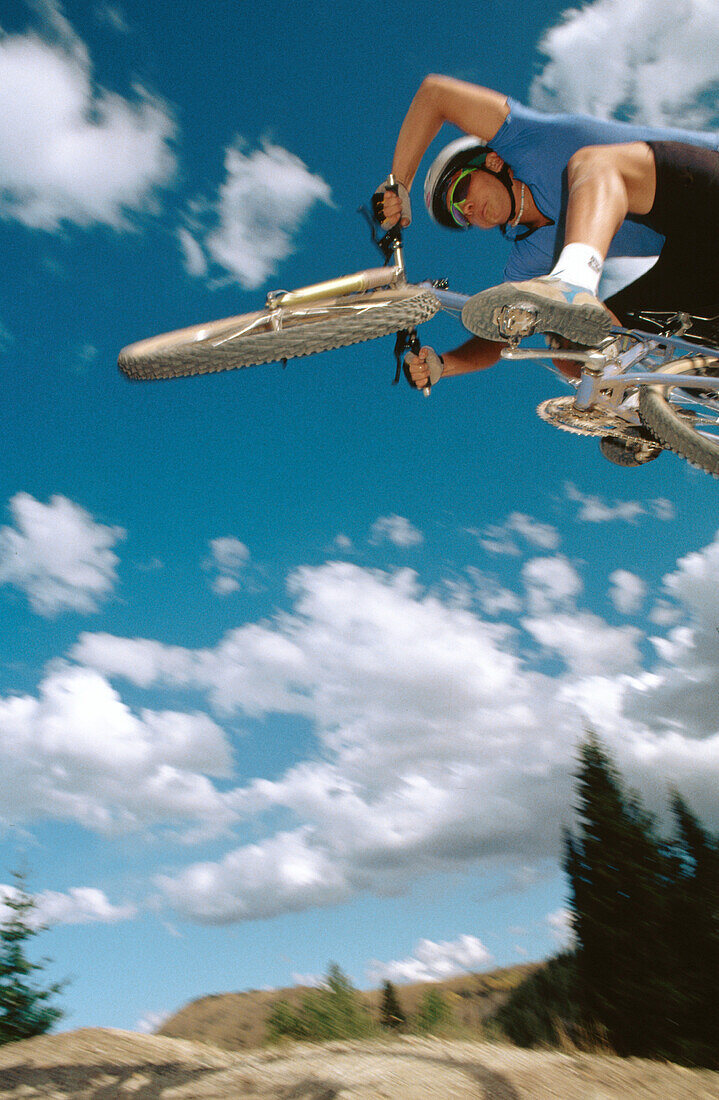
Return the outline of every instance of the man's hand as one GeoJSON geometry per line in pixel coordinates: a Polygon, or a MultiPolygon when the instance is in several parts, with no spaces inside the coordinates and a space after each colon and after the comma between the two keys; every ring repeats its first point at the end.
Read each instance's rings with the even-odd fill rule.
{"type": "Polygon", "coordinates": [[[398,181],[392,185],[388,177],[377,189],[372,198],[372,210],[374,218],[384,230],[393,228],[399,221],[403,229],[411,224],[411,207],[409,193],[403,184],[398,181]]]}
{"type": "Polygon", "coordinates": [[[412,388],[424,390],[436,384],[442,376],[444,368],[443,359],[430,347],[422,347],[418,354],[408,353],[404,360],[403,368],[406,379],[412,388]]]}

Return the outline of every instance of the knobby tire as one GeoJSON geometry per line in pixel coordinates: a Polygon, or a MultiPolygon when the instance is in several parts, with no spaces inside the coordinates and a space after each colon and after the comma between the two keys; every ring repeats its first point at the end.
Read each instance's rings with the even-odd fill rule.
{"type": "MultiPolygon", "coordinates": [[[[700,435],[687,413],[672,404],[668,394],[673,387],[641,386],[639,394],[639,411],[642,421],[662,445],[684,458],[693,465],[714,476],[719,478],[719,443],[700,435]]],[[[676,363],[660,368],[665,373],[695,373],[692,369],[692,360],[684,360],[681,364],[676,363]]],[[[678,376],[677,387],[681,384],[678,376]]]]}
{"type": "Polygon", "coordinates": [[[376,338],[416,326],[432,317],[439,308],[439,302],[430,289],[413,285],[318,302],[310,307],[288,307],[282,313],[282,327],[276,330],[269,327],[271,314],[266,310],[192,327],[144,340],[128,346],[119,354],[118,366],[128,377],[138,380],[165,379],[204,374],[285,360],[310,355],[376,338]],[[256,330],[243,332],[251,324],[256,330]]]}

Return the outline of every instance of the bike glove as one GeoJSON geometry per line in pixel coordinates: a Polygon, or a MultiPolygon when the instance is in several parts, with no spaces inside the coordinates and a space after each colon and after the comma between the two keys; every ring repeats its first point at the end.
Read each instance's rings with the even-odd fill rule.
{"type": "Polygon", "coordinates": [[[385,219],[383,208],[384,195],[389,191],[397,194],[401,201],[400,223],[406,219],[407,224],[411,224],[411,206],[409,193],[404,185],[400,182],[390,183],[389,176],[377,189],[372,197],[372,212],[375,219],[382,228],[386,230],[397,224],[397,222],[391,223],[385,219]]]}
{"type": "Polygon", "coordinates": [[[442,356],[437,354],[433,349],[429,348],[426,360],[426,366],[428,370],[429,378],[428,383],[421,387],[416,384],[412,378],[406,357],[403,363],[403,370],[405,377],[411,388],[415,389],[426,388],[426,385],[433,386],[439,381],[442,376],[444,369],[444,361],[442,356]]]}

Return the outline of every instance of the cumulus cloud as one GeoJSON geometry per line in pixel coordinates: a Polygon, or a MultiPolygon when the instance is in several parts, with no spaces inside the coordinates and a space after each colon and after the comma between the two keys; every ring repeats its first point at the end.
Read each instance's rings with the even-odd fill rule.
{"type": "Polygon", "coordinates": [[[395,514],[379,517],[372,526],[371,541],[377,543],[387,541],[400,548],[408,548],[422,544],[424,540],[423,534],[404,517],[395,514]]]}
{"type": "Polygon", "coordinates": [[[14,220],[32,228],[54,231],[66,223],[84,227],[96,224],[127,228],[130,213],[154,208],[157,190],[170,182],[176,167],[171,145],[176,126],[166,105],[137,85],[129,99],[95,85],[88,50],[72,29],[57,4],[47,3],[37,6],[43,18],[42,29],[0,37],[0,218],[14,220]]]}
{"type": "Polygon", "coordinates": [[[364,891],[397,892],[415,875],[492,856],[511,847],[545,855],[557,845],[556,829],[547,805],[567,795],[570,767],[563,739],[572,741],[579,729],[570,709],[557,704],[554,683],[524,667],[512,644],[514,632],[423,592],[411,570],[384,575],[342,562],[298,570],[290,582],[295,610],[272,623],[231,630],[214,650],[182,651],[146,641],[83,634],[74,655],[109,676],[204,691],[221,713],[293,713],[313,722],[324,758],[302,762],[274,780],[258,779],[226,796],[237,815],[254,821],[282,810],[298,824],[251,846],[241,845],[223,859],[186,868],[159,880],[160,890],[186,918],[221,923],[338,901],[364,891]],[[538,736],[547,724],[557,733],[560,743],[538,736]]]}
{"type": "Polygon", "coordinates": [[[664,521],[674,520],[675,514],[674,504],[662,497],[643,502],[639,501],[618,501],[610,504],[597,495],[589,495],[582,493],[572,482],[566,482],[564,486],[565,498],[570,501],[578,503],[580,507],[577,513],[577,519],[581,522],[602,523],[600,522],[623,521],[634,524],[644,515],[664,521]]]}
{"type": "MultiPolygon", "coordinates": [[[[77,887],[71,889],[66,893],[51,891],[42,891],[34,896],[35,908],[28,916],[28,923],[33,927],[98,923],[113,923],[133,919],[137,913],[137,907],[131,904],[112,905],[102,890],[91,887],[77,887]]],[[[13,913],[5,903],[8,899],[15,900],[18,896],[18,889],[11,885],[0,885],[0,922],[9,918],[13,913]]]]}
{"type": "Polygon", "coordinates": [[[374,959],[368,966],[367,975],[368,981],[374,984],[385,981],[404,983],[443,981],[463,972],[482,970],[492,961],[492,955],[477,937],[465,934],[453,941],[434,942],[427,939],[420,940],[415,947],[413,955],[404,959],[384,963],[374,959]]]}
{"type": "Polygon", "coordinates": [[[641,654],[638,646],[642,636],[639,629],[632,627],[610,627],[599,617],[587,612],[565,612],[545,615],[541,618],[528,618],[521,621],[524,627],[546,651],[559,657],[570,671],[581,677],[602,674],[606,676],[635,670],[639,665],[641,654]]]}
{"type": "Polygon", "coordinates": [[[643,603],[647,590],[645,582],[635,574],[623,569],[617,569],[609,577],[611,584],[609,592],[610,598],[618,611],[627,615],[636,613],[643,603]]]}
{"type": "Polygon", "coordinates": [[[656,657],[647,661],[634,626],[614,627],[580,606],[583,589],[575,566],[561,555],[531,559],[523,573],[532,610],[516,627],[486,620],[469,605],[424,589],[410,569],[384,574],[341,561],[295,571],[288,582],[292,608],[272,619],[228,631],[213,648],[190,650],[150,641],[84,633],[72,655],[98,675],[160,690],[201,692],[218,715],[280,715],[310,726],[316,739],[306,757],[272,778],[258,778],[225,792],[217,804],[230,820],[256,829],[254,843],[238,840],[218,858],[167,869],[157,883],[160,895],[188,920],[222,924],[337,903],[364,893],[397,894],[419,875],[503,861],[522,868],[557,859],[560,826],[570,805],[575,749],[588,723],[603,737],[629,782],[643,792],[652,811],[666,807],[666,783],[677,783],[703,821],[716,828],[716,791],[719,780],[719,713],[715,685],[719,681],[718,606],[714,579],[719,568],[719,540],[682,559],[664,581],[664,591],[682,612],[680,623],[655,639],[656,657]],[[558,662],[551,673],[538,672],[530,641],[558,662]]]}
{"type": "Polygon", "coordinates": [[[159,823],[177,827],[181,822],[209,832],[221,831],[234,818],[226,796],[219,792],[208,777],[227,778],[231,773],[231,753],[222,729],[206,714],[144,710],[135,714],[96,670],[60,664],[52,667],[42,682],[38,695],[13,695],[0,698],[0,821],[13,822],[47,819],[74,821],[89,829],[106,833],[135,830],[159,823]]]}
{"type": "Polygon", "coordinates": [[[526,587],[529,610],[534,614],[543,614],[558,608],[572,607],[576,598],[583,588],[583,583],[575,567],[562,555],[556,555],[552,557],[535,558],[526,563],[522,570],[522,578],[526,587]]]}
{"type": "Polygon", "coordinates": [[[46,505],[26,493],[18,493],[9,503],[14,525],[0,528],[0,584],[9,584],[25,592],[32,608],[41,615],[53,616],[62,611],[90,613],[98,610],[100,602],[110,594],[116,582],[118,559],[112,548],[125,534],[124,529],[96,523],[88,512],[63,496],[54,495],[46,505]]]}
{"type": "MultiPolygon", "coordinates": [[[[709,545],[680,559],[675,570],[664,578],[663,587],[684,612],[684,622],[670,629],[665,636],[652,639],[659,658],[658,663],[634,684],[627,697],[626,708],[631,717],[641,717],[649,724],[663,731],[662,749],[673,753],[679,775],[692,767],[687,747],[673,734],[682,734],[687,727],[699,737],[708,739],[703,752],[712,753],[712,744],[719,741],[719,709],[717,703],[717,685],[719,681],[719,596],[716,579],[719,574],[719,534],[709,545]]],[[[647,752],[658,750],[657,742],[647,752]]]]}
{"type": "Polygon", "coordinates": [[[538,47],[548,59],[541,73],[535,78],[530,91],[531,102],[542,110],[581,112],[605,118],[615,118],[648,124],[710,129],[719,125],[716,67],[713,60],[719,48],[719,13],[716,6],[703,0],[598,0],[564,13],[561,22],[546,34],[538,47]]]}
{"type": "Polygon", "coordinates": [[[472,595],[483,612],[492,617],[505,613],[516,613],[521,611],[523,604],[519,596],[512,590],[500,584],[497,578],[482,572],[475,567],[471,566],[466,570],[472,584],[472,595]]]}
{"type": "Polygon", "coordinates": [[[214,200],[197,199],[186,212],[185,224],[177,233],[188,273],[200,277],[215,269],[227,274],[248,289],[259,287],[294,250],[294,239],[303,221],[316,202],[330,203],[330,188],[321,177],[312,173],[300,159],[282,147],[266,142],[259,149],[248,151],[242,138],[238,137],[225,153],[225,177],[214,200]]]}

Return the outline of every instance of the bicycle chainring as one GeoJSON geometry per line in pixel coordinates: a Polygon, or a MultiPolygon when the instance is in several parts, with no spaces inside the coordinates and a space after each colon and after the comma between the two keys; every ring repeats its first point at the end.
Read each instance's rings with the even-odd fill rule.
{"type": "Polygon", "coordinates": [[[591,409],[583,410],[576,408],[574,395],[567,395],[543,401],[536,409],[538,416],[546,422],[562,430],[576,434],[599,437],[609,436],[626,440],[627,436],[635,436],[636,430],[624,420],[600,409],[591,409]]]}

